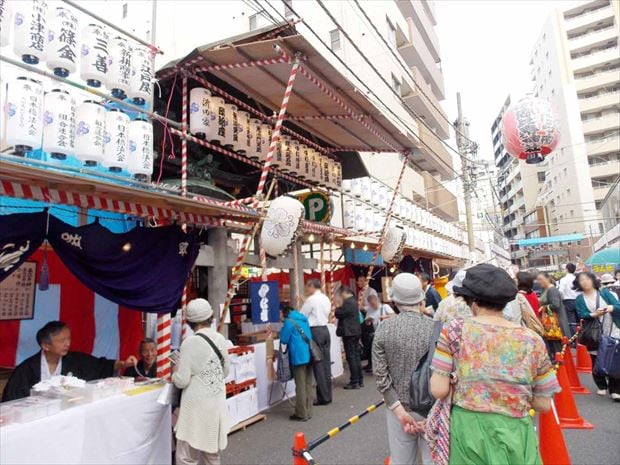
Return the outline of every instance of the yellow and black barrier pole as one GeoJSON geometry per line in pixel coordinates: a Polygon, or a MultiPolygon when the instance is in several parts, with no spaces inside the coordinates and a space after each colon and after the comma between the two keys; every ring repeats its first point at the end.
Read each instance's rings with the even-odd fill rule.
{"type": "Polygon", "coordinates": [[[309,453],[311,451],[328,440],[334,437],[343,430],[356,423],[363,417],[370,413],[371,413],[384,404],[384,400],[382,400],[365,409],[362,413],[352,417],[343,424],[332,429],[323,435],[307,444],[307,446],[301,442],[304,433],[297,433],[295,440],[295,444],[293,448],[293,454],[294,458],[293,463],[296,465],[300,465],[299,459],[304,460],[307,464],[312,465],[315,463],[312,457],[309,453]]]}

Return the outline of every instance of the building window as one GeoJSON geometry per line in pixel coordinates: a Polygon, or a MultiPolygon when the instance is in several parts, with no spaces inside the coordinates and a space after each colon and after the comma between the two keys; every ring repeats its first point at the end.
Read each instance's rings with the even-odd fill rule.
{"type": "Polygon", "coordinates": [[[287,19],[289,19],[293,18],[294,14],[292,10],[292,6],[293,0],[283,0],[284,6],[284,14],[287,19]]]}
{"type": "Polygon", "coordinates": [[[563,170],[564,177],[565,176],[567,176],[567,170],[566,166],[563,170]]]}
{"type": "Polygon", "coordinates": [[[128,12],[128,3],[124,3],[122,7],[122,15],[123,19],[127,18],[128,12]]]}
{"type": "Polygon", "coordinates": [[[389,20],[388,18],[386,21],[387,23],[388,39],[391,44],[396,47],[397,46],[396,39],[396,30],[395,28],[389,20]]]}
{"type": "Polygon", "coordinates": [[[545,182],[545,172],[538,172],[537,175],[538,182],[542,182],[541,183],[545,182]]]}
{"type": "Polygon", "coordinates": [[[330,31],[330,46],[333,51],[341,50],[341,46],[340,31],[337,29],[335,30],[330,31]]]}
{"type": "Polygon", "coordinates": [[[392,86],[394,90],[399,94],[397,95],[402,95],[402,87],[401,82],[397,77],[392,74],[391,76],[392,80],[392,86]]]}
{"type": "Polygon", "coordinates": [[[255,30],[257,29],[258,25],[258,14],[254,14],[249,17],[249,27],[250,31],[255,30]]]}

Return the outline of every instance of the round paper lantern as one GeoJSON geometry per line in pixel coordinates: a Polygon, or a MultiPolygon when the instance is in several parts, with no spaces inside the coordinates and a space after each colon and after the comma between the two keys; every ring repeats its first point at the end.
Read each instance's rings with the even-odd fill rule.
{"type": "Polygon", "coordinates": [[[215,124],[209,125],[209,130],[207,134],[207,139],[214,143],[224,144],[227,128],[227,113],[225,100],[219,97],[213,97],[209,100],[212,102],[211,110],[211,121],[215,124]]]}
{"type": "Polygon", "coordinates": [[[45,49],[47,29],[46,21],[47,15],[47,3],[42,0],[31,0],[29,1],[22,1],[12,2],[15,8],[14,21],[14,51],[26,64],[36,65],[43,58],[45,49]]]}
{"type": "Polygon", "coordinates": [[[131,70],[129,82],[129,90],[128,95],[136,105],[143,105],[152,102],[153,90],[153,60],[150,50],[142,46],[134,46],[131,55],[131,70]]]}
{"type": "Polygon", "coordinates": [[[263,224],[261,232],[261,243],[266,253],[272,256],[278,256],[283,254],[294,243],[301,225],[303,217],[305,213],[303,204],[294,198],[286,196],[282,196],[273,200],[270,204],[268,209],[266,218],[263,224]]]}
{"type": "Polygon", "coordinates": [[[42,147],[44,151],[50,154],[51,158],[61,160],[74,153],[75,131],[75,102],[67,91],[60,89],[53,89],[44,96],[43,139],[42,147]]]}
{"type": "Polygon", "coordinates": [[[261,123],[259,129],[261,129],[257,132],[256,143],[256,150],[257,158],[262,161],[265,161],[267,156],[271,141],[272,135],[272,126],[266,123],[261,123]]]}
{"type": "Polygon", "coordinates": [[[5,109],[6,138],[7,144],[13,146],[16,153],[22,157],[27,152],[41,147],[42,131],[43,88],[40,82],[26,77],[19,77],[16,79],[8,82],[5,109]]]}
{"type": "Polygon", "coordinates": [[[82,41],[80,67],[80,77],[87,82],[88,86],[97,88],[101,87],[101,83],[106,80],[108,68],[108,34],[102,26],[95,24],[90,24],[82,30],[81,39],[82,41]]]}
{"type": "Polygon", "coordinates": [[[77,106],[76,111],[75,142],[75,156],[87,166],[95,166],[103,161],[103,144],[105,128],[105,110],[103,106],[93,100],[88,100],[77,106]]]}
{"type": "Polygon", "coordinates": [[[382,259],[387,263],[392,263],[400,261],[404,247],[406,243],[407,235],[403,228],[399,226],[391,226],[388,230],[385,236],[381,250],[382,259]]]}
{"type": "Polygon", "coordinates": [[[300,166],[297,176],[302,179],[306,179],[308,175],[309,167],[309,162],[308,158],[309,154],[309,147],[305,144],[300,144],[299,154],[299,158],[300,166]]]}
{"type": "Polygon", "coordinates": [[[128,170],[136,179],[144,182],[148,181],[153,172],[153,130],[152,123],[144,117],[133,120],[129,124],[129,165],[128,170]]]}
{"type": "Polygon", "coordinates": [[[247,154],[252,142],[251,126],[250,123],[251,118],[249,113],[245,111],[238,111],[237,114],[238,121],[237,128],[237,132],[238,142],[233,149],[242,154],[247,154]]]}
{"type": "Polygon", "coordinates": [[[550,103],[542,99],[527,97],[510,106],[502,118],[502,131],[504,148],[514,157],[525,160],[529,164],[539,163],[556,148],[560,136],[557,121],[550,103]]]}
{"type": "Polygon", "coordinates": [[[290,170],[292,174],[297,176],[301,173],[302,169],[301,164],[301,146],[298,140],[291,140],[291,158],[292,160],[291,165],[292,165],[290,170]]]}
{"type": "Polygon", "coordinates": [[[119,109],[113,108],[106,113],[105,118],[104,149],[104,158],[102,165],[106,167],[112,172],[120,172],[124,169],[128,169],[129,165],[129,127],[130,121],[129,116],[119,109]]]}
{"type": "Polygon", "coordinates": [[[226,113],[226,121],[224,141],[224,146],[227,148],[232,150],[238,143],[238,130],[237,126],[238,122],[238,114],[237,116],[238,109],[236,105],[232,104],[225,104],[226,113]]]}
{"type": "Polygon", "coordinates": [[[328,188],[333,186],[332,176],[333,172],[333,165],[334,161],[330,158],[324,155],[323,160],[323,185],[328,188]]]}
{"type": "Polygon", "coordinates": [[[210,104],[211,94],[206,88],[197,87],[190,90],[189,95],[189,132],[200,139],[206,139],[209,132],[209,127],[211,124],[211,119],[210,104]]]}
{"type": "Polygon", "coordinates": [[[50,15],[48,19],[48,28],[46,51],[46,55],[47,67],[53,71],[55,75],[62,77],[67,77],[71,73],[76,72],[76,60],[78,52],[78,44],[77,40],[78,26],[78,22],[77,18],[70,10],[63,7],[57,7],[50,15]]]}
{"type": "Polygon", "coordinates": [[[131,46],[127,40],[118,36],[109,41],[108,48],[107,88],[110,89],[113,96],[121,100],[125,98],[130,89],[130,85],[132,52],[131,46]]]}
{"type": "Polygon", "coordinates": [[[259,160],[259,155],[257,151],[258,149],[257,144],[260,143],[261,137],[260,130],[261,132],[261,121],[256,118],[250,118],[249,125],[249,140],[248,138],[249,145],[246,153],[249,158],[253,160],[259,160]]]}
{"type": "Polygon", "coordinates": [[[11,31],[12,15],[12,3],[6,0],[2,0],[0,3],[0,47],[3,47],[9,44],[11,31]]]}

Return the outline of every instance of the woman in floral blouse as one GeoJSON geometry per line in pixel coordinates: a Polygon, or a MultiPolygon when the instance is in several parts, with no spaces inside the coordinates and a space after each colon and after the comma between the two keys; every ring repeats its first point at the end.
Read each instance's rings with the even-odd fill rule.
{"type": "Polygon", "coordinates": [[[475,316],[469,320],[455,319],[443,328],[432,363],[431,392],[436,399],[443,399],[451,393],[451,377],[454,381],[450,427],[450,465],[504,464],[509,465],[541,465],[537,439],[528,413],[531,408],[544,412],[550,409],[551,397],[560,389],[541,337],[529,329],[504,319],[501,311],[507,303],[515,298],[518,289],[506,271],[488,264],[482,264],[468,269],[463,286],[454,290],[465,296],[475,316]]]}

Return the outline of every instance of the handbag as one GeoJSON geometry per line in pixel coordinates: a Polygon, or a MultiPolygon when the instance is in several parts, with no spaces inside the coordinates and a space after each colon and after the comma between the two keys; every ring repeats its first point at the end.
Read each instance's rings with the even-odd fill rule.
{"type": "MultiPolygon", "coordinates": [[[[591,319],[582,320],[582,328],[579,334],[578,339],[579,343],[591,351],[597,350],[602,338],[602,324],[598,318],[589,318],[591,319]]],[[[597,292],[596,307],[598,309],[600,305],[600,294],[597,292]]]]}
{"type": "MultiPolygon", "coordinates": [[[[596,361],[593,370],[594,373],[616,379],[620,377],[620,339],[611,336],[614,326],[613,319],[610,326],[609,335],[602,336],[600,343],[598,347],[596,361]]],[[[611,314],[607,317],[611,318],[611,314]]]]}
{"type": "Polygon", "coordinates": [[[283,350],[281,346],[276,352],[276,379],[281,383],[285,383],[291,380],[293,376],[289,357],[286,349],[283,350]]]}
{"type": "Polygon", "coordinates": [[[543,337],[548,340],[561,340],[563,336],[562,330],[561,330],[558,318],[556,313],[552,310],[550,304],[545,306],[541,307],[541,322],[544,329],[543,337]]]}
{"type": "Polygon", "coordinates": [[[323,355],[321,350],[317,343],[313,340],[308,339],[308,338],[300,327],[292,320],[290,320],[301,336],[304,341],[309,347],[311,354],[311,358],[313,362],[319,362],[323,360],[323,355]]]}
{"type": "Polygon", "coordinates": [[[430,368],[438,339],[441,331],[442,325],[441,321],[436,321],[431,335],[429,349],[425,355],[420,360],[415,368],[412,372],[410,386],[410,398],[409,405],[411,410],[423,416],[427,416],[435,401],[430,392],[430,382],[431,372],[430,368]]]}

